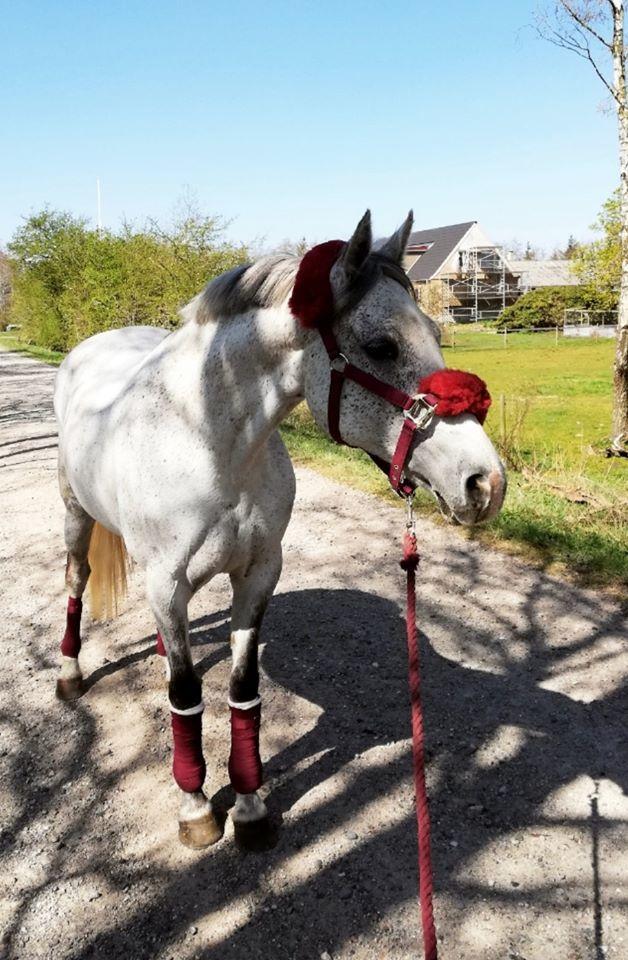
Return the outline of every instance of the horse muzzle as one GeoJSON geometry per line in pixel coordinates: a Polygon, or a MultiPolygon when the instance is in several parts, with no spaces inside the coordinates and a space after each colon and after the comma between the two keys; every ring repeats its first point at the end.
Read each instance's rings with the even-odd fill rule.
{"type": "Polygon", "coordinates": [[[440,493],[437,489],[423,479],[421,483],[432,492],[438,503],[442,515],[452,523],[470,526],[482,523],[494,518],[499,512],[503,504],[507,486],[505,470],[496,468],[487,473],[474,472],[463,477],[459,496],[449,498],[440,493]]]}

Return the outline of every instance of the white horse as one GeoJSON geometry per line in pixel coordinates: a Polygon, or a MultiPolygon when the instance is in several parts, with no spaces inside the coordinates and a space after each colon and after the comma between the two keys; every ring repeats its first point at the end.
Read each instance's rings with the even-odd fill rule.
{"type": "MultiPolygon", "coordinates": [[[[205,772],[201,744],[201,685],[191,661],[187,608],[192,595],[219,572],[229,573],[233,591],[231,639],[233,661],[229,693],[232,721],[231,779],[236,791],[233,823],[261,832],[267,824],[265,805],[256,792],[262,781],[259,759],[258,630],[282,569],[281,542],[293,508],[295,480],[291,461],[276,428],[301,400],[306,400],[317,423],[326,431],[330,364],[319,334],[298,322],[288,305],[300,262],[295,256],[267,257],[218,277],[181,312],[184,322],[175,332],[146,327],[127,327],[96,335],[72,350],[59,369],[54,400],[59,427],[59,478],[66,509],[68,620],[57,692],[61,699],[73,699],[84,692],[79,664],[81,599],[93,567],[92,607],[97,606],[99,589],[109,603],[124,572],[124,549],[145,572],[147,596],[167,653],[175,751],[174,776],[181,789],[180,839],[193,848],[212,844],[222,833],[202,788],[205,772]]],[[[418,309],[401,265],[413,215],[375,252],[368,211],[331,269],[328,280],[333,298],[333,330],[343,354],[366,371],[412,394],[420,377],[444,367],[436,325],[418,309]]],[[[467,525],[494,516],[501,506],[505,488],[504,471],[495,450],[474,415],[467,413],[454,417],[437,417],[410,453],[405,476],[432,489],[447,514],[467,525]]],[[[340,427],[344,441],[390,462],[402,419],[398,408],[349,381],[343,388],[340,427]]]]}

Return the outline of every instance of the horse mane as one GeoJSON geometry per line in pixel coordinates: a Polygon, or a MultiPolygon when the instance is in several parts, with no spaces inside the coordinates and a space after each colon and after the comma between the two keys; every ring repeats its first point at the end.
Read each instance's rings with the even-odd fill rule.
{"type": "MultiPolygon", "coordinates": [[[[187,315],[201,325],[221,318],[228,319],[252,310],[280,305],[288,299],[295,280],[300,260],[297,256],[283,254],[264,257],[252,263],[245,264],[232,269],[211,281],[189,306],[193,308],[187,315]]],[[[184,317],[189,309],[185,308],[184,317]]]]}
{"type": "MultiPolygon", "coordinates": [[[[234,317],[253,310],[281,305],[287,301],[294,285],[301,258],[295,255],[279,254],[264,257],[254,262],[236,267],[214,279],[181,311],[185,320],[203,324],[234,317]]],[[[373,250],[348,288],[344,291],[342,300],[337,306],[339,313],[343,313],[355,307],[358,303],[383,275],[391,278],[402,285],[415,300],[415,294],[411,283],[402,267],[396,262],[377,251],[373,250]]]]}

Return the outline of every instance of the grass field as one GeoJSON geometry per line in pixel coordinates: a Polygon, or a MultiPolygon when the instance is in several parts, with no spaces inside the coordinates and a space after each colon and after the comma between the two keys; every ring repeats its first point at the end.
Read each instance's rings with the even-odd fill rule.
{"type": "Polygon", "coordinates": [[[63,361],[64,354],[33,345],[27,344],[22,341],[11,332],[0,332],[0,349],[12,352],[20,353],[51,364],[58,365],[63,361]]]}
{"type": "MultiPolygon", "coordinates": [[[[554,330],[545,334],[509,334],[505,347],[502,336],[457,328],[455,349],[445,343],[443,348],[447,366],[473,370],[487,381],[494,399],[486,427],[509,463],[509,492],[501,515],[484,528],[459,533],[516,552],[548,569],[568,573],[589,584],[619,589],[628,583],[628,461],[603,457],[610,424],[613,340],[556,340],[554,330]]],[[[291,416],[281,430],[294,459],[334,478],[392,500],[386,480],[363,453],[332,444],[315,425],[303,404],[291,416]]],[[[60,363],[62,355],[25,345],[10,334],[0,334],[0,348],[20,351],[52,363],[60,363]]],[[[420,509],[437,519],[438,512],[429,494],[419,494],[420,509]]]]}
{"type": "MultiPolygon", "coordinates": [[[[473,531],[461,531],[461,535],[500,545],[548,569],[569,573],[583,582],[619,589],[628,582],[628,461],[603,457],[610,426],[613,340],[555,340],[555,334],[509,334],[506,348],[502,336],[465,329],[456,333],[456,348],[443,346],[447,366],[473,370],[487,381],[494,399],[486,427],[509,463],[509,490],[502,514],[486,527],[473,531]]],[[[305,408],[296,410],[284,427],[284,437],[295,460],[312,466],[326,474],[382,496],[391,497],[385,480],[362,453],[331,445],[313,423],[305,408]]],[[[421,509],[436,517],[437,510],[430,496],[421,494],[421,509]]]]}

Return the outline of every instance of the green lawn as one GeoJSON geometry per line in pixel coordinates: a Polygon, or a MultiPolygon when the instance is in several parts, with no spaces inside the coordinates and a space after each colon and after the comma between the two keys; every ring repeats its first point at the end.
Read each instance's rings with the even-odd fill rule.
{"type": "MultiPolygon", "coordinates": [[[[555,334],[509,334],[504,347],[503,336],[464,328],[456,330],[456,348],[449,346],[445,337],[444,354],[448,366],[473,370],[487,381],[494,399],[486,427],[510,463],[508,497],[499,518],[475,532],[457,528],[463,537],[473,537],[520,554],[548,569],[571,574],[584,583],[617,589],[628,583],[628,461],[603,457],[610,424],[613,340],[555,340],[555,334]]],[[[315,425],[304,405],[295,411],[281,429],[294,459],[338,480],[396,502],[385,479],[364,454],[332,444],[315,425]]],[[[63,355],[23,344],[11,334],[0,333],[0,348],[19,351],[50,363],[61,363],[63,355]]],[[[437,510],[429,494],[419,493],[419,508],[438,520],[437,510]]]]}
{"type": "Polygon", "coordinates": [[[28,344],[22,341],[11,332],[0,332],[0,350],[19,353],[23,355],[32,357],[51,364],[58,365],[62,362],[64,355],[63,353],[48,350],[44,348],[28,344]]]}

